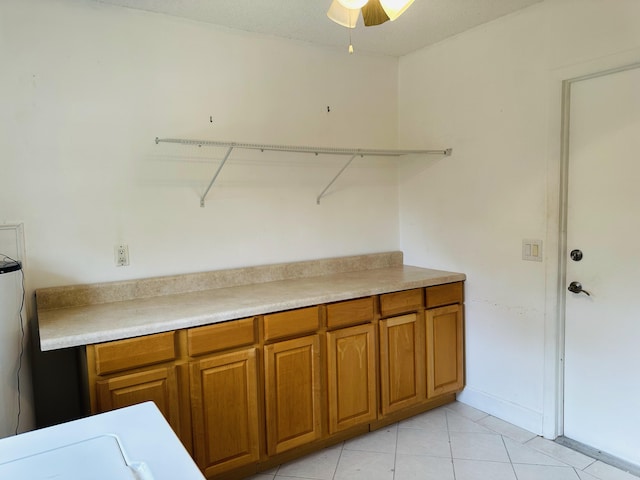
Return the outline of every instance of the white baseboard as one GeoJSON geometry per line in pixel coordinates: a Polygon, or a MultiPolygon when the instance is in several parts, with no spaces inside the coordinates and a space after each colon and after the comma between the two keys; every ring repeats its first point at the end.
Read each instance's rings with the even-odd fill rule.
{"type": "Polygon", "coordinates": [[[528,408],[513,403],[506,400],[472,388],[466,387],[461,393],[457,395],[457,400],[470,406],[476,408],[519,427],[527,430],[538,435],[542,435],[543,416],[541,412],[534,411],[528,408]]]}

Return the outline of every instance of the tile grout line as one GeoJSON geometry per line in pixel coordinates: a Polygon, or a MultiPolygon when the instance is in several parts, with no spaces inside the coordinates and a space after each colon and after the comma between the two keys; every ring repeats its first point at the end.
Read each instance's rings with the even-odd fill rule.
{"type": "MultiPolygon", "coordinates": [[[[574,472],[579,480],[582,478],[578,472],[579,471],[583,471],[584,473],[588,473],[574,466],[572,466],[574,472]]],[[[596,477],[595,475],[591,474],[590,475],[599,480],[601,480],[600,477],[596,477]]]]}
{"type": "Polygon", "coordinates": [[[452,445],[451,440],[451,436],[449,428],[449,409],[445,409],[445,420],[446,424],[449,447],[451,458],[451,463],[453,475],[453,479],[456,480],[456,472],[453,453],[452,445]]]}
{"type": "Polygon", "coordinates": [[[518,480],[518,476],[516,471],[515,470],[514,464],[510,453],[505,441],[504,436],[501,434],[499,434],[506,452],[509,459],[509,462],[511,466],[514,476],[515,479],[518,480]]]}
{"type": "Polygon", "coordinates": [[[398,459],[398,447],[399,427],[399,423],[401,422],[398,422],[394,424],[395,428],[395,440],[394,459],[393,476],[393,480],[395,480],[396,476],[397,467],[398,459]]]}
{"type": "Polygon", "coordinates": [[[341,447],[340,454],[338,457],[334,470],[333,474],[331,478],[334,480],[335,480],[338,468],[339,465],[344,451],[345,443],[347,442],[343,441],[341,444],[341,447]]]}
{"type": "MultiPolygon", "coordinates": [[[[586,468],[588,468],[596,463],[598,460],[587,455],[584,455],[588,457],[588,458],[592,458],[593,461],[587,465],[582,469],[579,470],[584,471],[585,471],[586,468]]],[[[579,451],[578,453],[580,453],[579,451]]],[[[576,468],[575,466],[574,468],[576,468]]],[[[586,471],[585,473],[587,473],[586,471]]],[[[598,476],[597,478],[599,478],[598,476]]]]}
{"type": "MultiPolygon", "coordinates": [[[[538,438],[545,438],[543,437],[537,436],[522,444],[526,446],[531,449],[548,456],[569,466],[577,470],[582,471],[586,474],[585,470],[597,462],[597,459],[594,458],[570,448],[552,441],[550,441],[558,446],[561,446],[575,453],[579,453],[584,456],[592,460],[590,463],[583,468],[578,467],[569,463],[559,455],[536,448],[535,446],[529,445],[529,443],[538,438]]],[[[592,473],[591,475],[595,477],[592,473]]]]}

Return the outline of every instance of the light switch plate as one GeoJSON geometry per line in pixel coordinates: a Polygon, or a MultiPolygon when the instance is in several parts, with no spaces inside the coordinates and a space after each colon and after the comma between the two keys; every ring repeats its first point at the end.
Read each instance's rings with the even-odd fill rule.
{"type": "Polygon", "coordinates": [[[530,239],[524,239],[522,243],[522,259],[530,261],[537,261],[541,262],[543,258],[542,253],[542,240],[530,239]]]}

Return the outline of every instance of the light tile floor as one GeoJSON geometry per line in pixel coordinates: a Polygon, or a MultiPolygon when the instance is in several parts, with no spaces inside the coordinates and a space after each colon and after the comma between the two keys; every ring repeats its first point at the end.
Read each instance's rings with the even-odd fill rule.
{"type": "Polygon", "coordinates": [[[637,477],[534,434],[459,402],[455,402],[385,428],[342,443],[251,477],[250,480],[465,480],[639,480],[637,477]]]}

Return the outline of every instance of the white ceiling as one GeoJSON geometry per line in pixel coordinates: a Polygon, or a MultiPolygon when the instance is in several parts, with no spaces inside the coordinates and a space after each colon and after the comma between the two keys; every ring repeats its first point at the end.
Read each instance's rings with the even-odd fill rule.
{"type": "MultiPolygon", "coordinates": [[[[349,42],[349,31],[333,22],[325,15],[332,0],[96,0],[105,3],[182,17],[241,30],[277,36],[324,46],[332,46],[347,49],[349,42]]],[[[401,56],[507,14],[534,4],[543,0],[415,0],[412,6],[396,21],[373,27],[364,27],[361,17],[356,29],[351,32],[355,52],[372,53],[394,56],[401,56]]]]}

